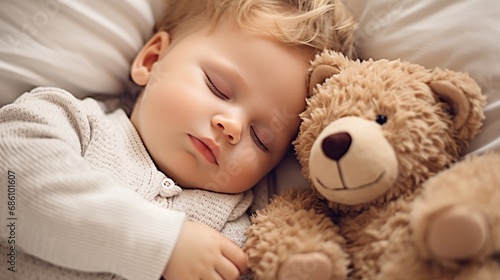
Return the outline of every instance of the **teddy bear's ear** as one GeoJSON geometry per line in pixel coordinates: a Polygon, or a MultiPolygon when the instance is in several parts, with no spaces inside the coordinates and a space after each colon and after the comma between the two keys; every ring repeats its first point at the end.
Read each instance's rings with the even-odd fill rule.
{"type": "Polygon", "coordinates": [[[450,109],[450,114],[452,115],[454,128],[459,129],[463,126],[467,119],[469,115],[470,110],[470,106],[469,102],[464,94],[455,86],[451,83],[447,81],[433,81],[429,83],[429,87],[438,95],[441,100],[449,105],[450,109]]]}
{"type": "Polygon", "coordinates": [[[315,67],[310,74],[309,85],[309,95],[312,96],[313,94],[313,90],[316,86],[317,84],[321,84],[325,82],[326,80],[334,75],[339,74],[341,71],[339,67],[338,66],[321,64],[315,67]]]}
{"type": "Polygon", "coordinates": [[[340,73],[346,64],[348,63],[349,59],[341,53],[331,50],[324,50],[321,54],[316,55],[315,59],[311,63],[311,68],[309,69],[308,82],[309,92],[309,96],[312,96],[314,94],[314,90],[318,84],[322,84],[329,78],[340,73]]]}
{"type": "Polygon", "coordinates": [[[431,89],[435,92],[442,102],[448,103],[450,109],[449,112],[452,117],[453,123],[453,128],[456,132],[457,137],[463,141],[469,141],[478,133],[484,118],[483,108],[485,104],[485,98],[476,82],[465,73],[455,72],[445,69],[436,68],[433,72],[433,78],[428,84],[431,89]]]}

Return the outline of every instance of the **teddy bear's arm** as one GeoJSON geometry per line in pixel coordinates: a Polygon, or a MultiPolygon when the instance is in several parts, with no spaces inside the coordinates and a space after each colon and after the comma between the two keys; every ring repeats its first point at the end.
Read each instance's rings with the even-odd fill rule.
{"type": "Polygon", "coordinates": [[[338,233],[338,228],[326,214],[329,210],[327,205],[315,195],[311,189],[298,189],[289,191],[273,199],[271,203],[252,217],[252,226],[247,230],[248,238],[245,249],[249,257],[249,265],[256,279],[316,279],[346,279],[349,263],[347,255],[342,248],[345,241],[338,233]]]}
{"type": "Polygon", "coordinates": [[[498,169],[500,162],[500,154],[491,153],[480,156],[474,155],[466,158],[428,180],[423,186],[423,192],[414,202],[412,211],[410,215],[410,230],[394,235],[391,244],[391,248],[396,248],[397,242],[399,250],[388,250],[379,275],[377,279],[400,279],[399,276],[405,275],[407,280],[442,279],[451,279],[476,280],[497,279],[500,274],[500,264],[498,257],[500,250],[500,212],[497,207],[500,203],[500,173],[498,169]]]}

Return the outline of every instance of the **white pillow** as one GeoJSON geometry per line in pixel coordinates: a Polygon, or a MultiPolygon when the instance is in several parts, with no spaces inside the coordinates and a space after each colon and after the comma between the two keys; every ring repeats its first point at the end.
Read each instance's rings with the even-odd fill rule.
{"type": "Polygon", "coordinates": [[[58,86],[68,90],[80,98],[95,93],[104,94],[118,94],[127,88],[130,62],[139,49],[152,33],[153,24],[163,9],[161,0],[22,0],[3,0],[0,4],[0,83],[2,91],[0,95],[0,106],[12,101],[22,93],[36,86],[58,86]]]}
{"type": "MultiPolygon", "coordinates": [[[[153,23],[160,15],[163,8],[161,0],[3,0],[0,4],[0,83],[2,90],[0,97],[0,106],[13,100],[23,92],[39,85],[59,86],[69,90],[79,97],[94,93],[118,94],[127,88],[129,65],[138,50],[151,34],[153,23]]],[[[360,57],[400,59],[422,64],[427,67],[438,66],[471,73],[488,97],[487,118],[483,131],[473,143],[467,152],[491,149],[500,150],[500,43],[500,27],[498,23],[500,9],[495,0],[443,0],[437,1],[389,0],[345,0],[346,4],[351,8],[360,23],[357,39],[360,57]]],[[[307,187],[308,183],[300,174],[300,166],[291,152],[275,170],[275,176],[266,178],[259,184],[272,192],[279,192],[290,187],[307,187]]]]}

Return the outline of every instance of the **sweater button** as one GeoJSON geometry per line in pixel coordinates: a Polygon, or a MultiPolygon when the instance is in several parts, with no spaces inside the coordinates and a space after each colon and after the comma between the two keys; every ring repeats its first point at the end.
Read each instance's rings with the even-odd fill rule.
{"type": "Polygon", "coordinates": [[[167,190],[171,190],[175,187],[175,183],[169,178],[164,178],[161,183],[162,187],[167,190]]]}

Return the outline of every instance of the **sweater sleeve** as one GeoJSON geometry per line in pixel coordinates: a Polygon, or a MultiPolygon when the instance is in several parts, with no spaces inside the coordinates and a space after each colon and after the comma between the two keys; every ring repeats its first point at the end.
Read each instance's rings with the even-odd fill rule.
{"type": "MultiPolygon", "coordinates": [[[[111,272],[129,279],[158,279],[171,255],[185,218],[183,213],[161,208],[144,200],[140,195],[118,183],[114,178],[103,172],[92,169],[82,155],[91,140],[93,124],[89,110],[99,111],[96,102],[91,106],[58,89],[37,89],[22,96],[13,104],[0,108],[0,179],[10,175],[8,187],[0,191],[1,219],[14,218],[16,224],[15,245],[27,253],[51,263],[67,268],[90,272],[111,272]],[[5,207],[10,203],[12,209],[5,207]]],[[[8,232],[1,230],[1,238],[8,239],[8,232]]]]}

